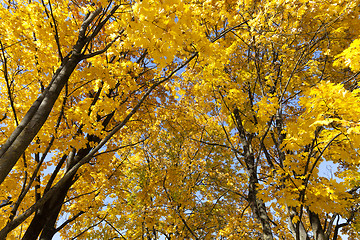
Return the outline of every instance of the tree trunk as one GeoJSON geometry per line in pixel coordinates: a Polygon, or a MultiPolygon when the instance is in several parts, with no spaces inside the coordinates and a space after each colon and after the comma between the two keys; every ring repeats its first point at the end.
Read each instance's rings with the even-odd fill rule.
{"type": "Polygon", "coordinates": [[[308,209],[307,210],[309,217],[310,223],[311,225],[314,238],[314,240],[329,240],[329,236],[325,233],[323,228],[322,227],[320,220],[317,214],[313,212],[308,209]]]}
{"type": "Polygon", "coordinates": [[[24,152],[41,128],[47,119],[52,109],[52,108],[65,84],[76,67],[80,60],[80,57],[72,55],[69,60],[63,63],[63,64],[55,74],[52,81],[41,96],[37,99],[19,125],[6,142],[0,149],[0,184],[2,183],[19,158],[24,152]]]}
{"type": "Polygon", "coordinates": [[[242,123],[239,111],[236,107],[233,113],[235,117],[237,127],[239,134],[243,147],[244,160],[246,164],[247,171],[249,179],[249,186],[248,201],[253,214],[260,223],[262,227],[263,235],[263,240],[273,240],[272,230],[271,229],[269,217],[268,218],[266,207],[263,201],[257,197],[257,187],[258,181],[257,172],[257,168],[255,164],[255,160],[251,145],[252,138],[251,135],[247,134],[244,129],[242,123]]]}
{"type": "MultiPolygon", "coordinates": [[[[0,185],[17,162],[20,156],[24,153],[26,149],[37,134],[47,119],[60,93],[79,62],[85,57],[82,53],[82,51],[86,43],[92,40],[98,33],[93,33],[90,38],[86,36],[86,31],[91,22],[101,13],[102,9],[98,8],[93,12],[85,17],[80,29],[78,39],[73,49],[62,61],[61,65],[53,76],[51,81],[45,90],[33,104],[20,123],[4,144],[0,147],[0,185]]],[[[94,31],[99,31],[101,29],[108,19],[108,18],[97,25],[94,31]]],[[[116,10],[119,6],[114,6],[112,13],[116,10]]]]}
{"type": "Polygon", "coordinates": [[[304,226],[302,221],[300,219],[298,225],[299,226],[294,226],[293,219],[294,217],[298,215],[295,207],[288,207],[287,205],[287,209],[289,216],[288,221],[290,230],[291,230],[293,237],[294,235],[295,240],[310,240],[310,239],[304,226]]]}
{"type": "MultiPolygon", "coordinates": [[[[41,233],[40,240],[51,240],[53,236],[56,232],[55,228],[57,220],[68,191],[74,182],[73,179],[77,173],[74,173],[72,177],[63,184],[62,187],[57,190],[57,193],[52,196],[36,214],[26,232],[22,240],[26,240],[37,239],[41,233]]],[[[87,136],[88,141],[87,148],[79,150],[77,154],[77,159],[81,159],[87,155],[92,149],[89,144],[90,142],[99,143],[101,139],[93,135],[87,136]]],[[[103,123],[104,129],[106,126],[114,114],[110,114],[103,123]]],[[[74,162],[68,162],[68,168],[66,169],[71,169],[77,162],[73,161],[74,162]]]]}
{"type": "Polygon", "coordinates": [[[30,240],[37,239],[40,234],[41,234],[41,239],[47,239],[51,240],[53,236],[56,232],[55,231],[55,225],[63,203],[67,193],[69,189],[73,183],[73,179],[69,179],[61,188],[58,189],[57,194],[55,194],[42,206],[41,210],[37,211],[22,239],[23,240],[30,240]],[[44,236],[47,238],[42,238],[44,236]]]}

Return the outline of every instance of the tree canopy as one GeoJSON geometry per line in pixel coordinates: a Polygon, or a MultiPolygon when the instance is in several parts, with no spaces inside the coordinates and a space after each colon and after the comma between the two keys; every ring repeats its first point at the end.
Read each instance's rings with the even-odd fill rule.
{"type": "Polygon", "coordinates": [[[360,89],[358,81],[360,70],[360,1],[332,0],[276,0],[120,0],[9,0],[0,3],[0,239],[33,239],[50,240],[57,232],[65,239],[253,239],[340,240],[343,233],[351,239],[360,239],[360,158],[359,154],[360,132],[360,89]],[[334,166],[324,172],[325,165],[334,166]]]}

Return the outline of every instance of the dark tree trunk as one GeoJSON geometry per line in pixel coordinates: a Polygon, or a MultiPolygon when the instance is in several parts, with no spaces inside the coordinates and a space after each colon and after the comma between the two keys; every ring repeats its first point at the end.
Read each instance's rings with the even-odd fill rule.
{"type": "Polygon", "coordinates": [[[42,208],[37,211],[35,215],[23,237],[22,240],[32,240],[37,239],[40,234],[41,234],[42,239],[51,239],[55,233],[55,227],[56,221],[58,217],[63,203],[67,193],[69,189],[73,183],[73,179],[69,179],[61,188],[58,189],[57,194],[55,194],[44,204],[42,208]]]}
{"type": "Polygon", "coordinates": [[[252,137],[250,134],[247,134],[242,124],[242,122],[239,111],[236,107],[233,113],[235,117],[237,127],[239,134],[243,147],[244,160],[246,164],[247,171],[249,179],[249,186],[248,201],[251,209],[254,216],[261,225],[262,226],[263,240],[273,240],[272,229],[271,231],[270,220],[268,216],[265,204],[262,200],[257,197],[257,187],[258,181],[257,172],[257,168],[255,164],[255,160],[251,145],[252,137]]]}

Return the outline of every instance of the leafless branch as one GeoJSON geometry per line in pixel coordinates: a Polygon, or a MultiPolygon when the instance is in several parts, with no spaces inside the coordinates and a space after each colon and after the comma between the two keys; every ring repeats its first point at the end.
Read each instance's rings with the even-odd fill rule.
{"type": "Polygon", "coordinates": [[[82,56],[82,59],[87,59],[101,54],[107,51],[117,39],[119,39],[121,34],[125,31],[123,29],[119,34],[118,36],[117,36],[108,44],[101,50],[91,53],[87,54],[82,56]]]}
{"type": "Polygon", "coordinates": [[[94,154],[94,157],[104,154],[118,151],[118,150],[129,147],[135,146],[146,141],[149,137],[148,137],[144,139],[135,143],[132,143],[127,145],[121,146],[117,148],[110,150],[98,153],[99,154],[94,154]]]}
{"type": "Polygon", "coordinates": [[[126,240],[126,239],[121,232],[117,229],[110,223],[106,220],[103,220],[113,229],[125,240],[126,240]]]}
{"type": "Polygon", "coordinates": [[[68,224],[74,221],[75,220],[84,213],[86,212],[81,211],[79,212],[71,218],[67,220],[54,230],[56,231],[54,232],[58,232],[62,229],[68,224]]]}
{"type": "Polygon", "coordinates": [[[225,30],[216,37],[210,40],[212,43],[216,41],[224,36],[229,32],[234,30],[234,29],[238,28],[248,22],[249,21],[245,21],[241,23],[225,30]]]}
{"type": "Polygon", "coordinates": [[[90,229],[95,227],[105,220],[105,219],[107,216],[106,214],[105,217],[102,218],[99,222],[88,227],[84,230],[75,236],[76,237],[71,238],[71,240],[73,240],[77,238],[86,232],[90,229]]]}

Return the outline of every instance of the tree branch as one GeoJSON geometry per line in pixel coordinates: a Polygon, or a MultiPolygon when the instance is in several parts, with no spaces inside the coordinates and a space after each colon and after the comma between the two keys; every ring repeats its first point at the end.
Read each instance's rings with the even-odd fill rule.
{"type": "Polygon", "coordinates": [[[82,59],[87,59],[101,54],[107,51],[117,39],[119,39],[121,34],[125,31],[123,30],[121,30],[118,36],[117,36],[108,44],[104,47],[104,49],[91,53],[87,54],[82,56],[82,59]]]}
{"type": "Polygon", "coordinates": [[[84,213],[86,212],[83,211],[81,211],[75,215],[71,218],[65,221],[65,222],[55,229],[55,233],[58,232],[68,224],[74,221],[75,220],[84,213]]]}

